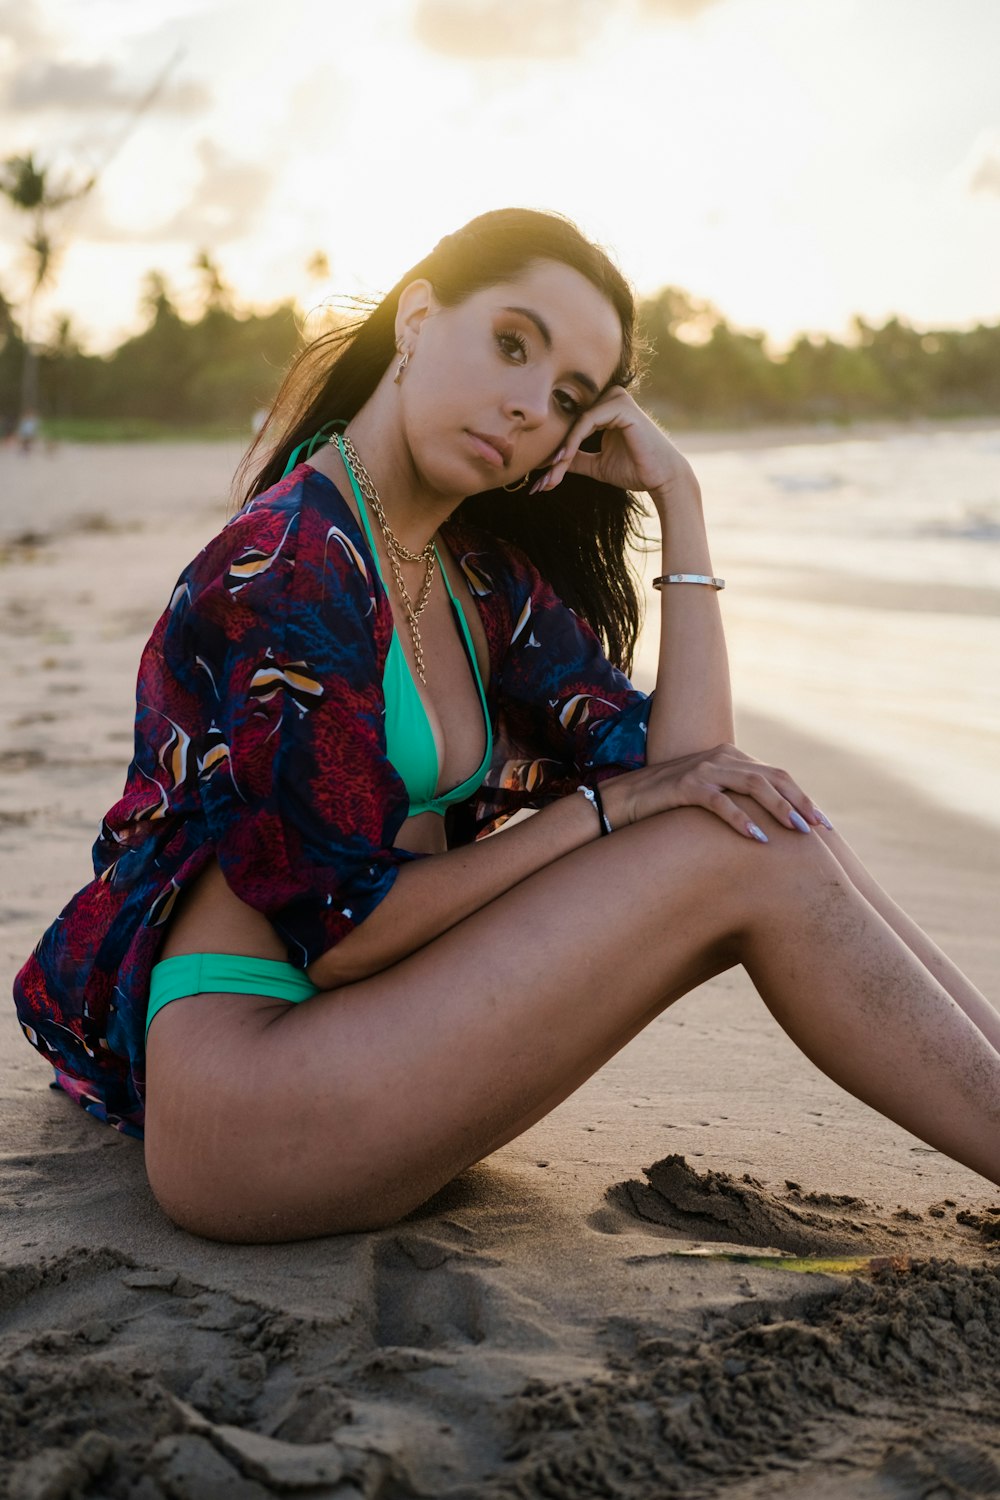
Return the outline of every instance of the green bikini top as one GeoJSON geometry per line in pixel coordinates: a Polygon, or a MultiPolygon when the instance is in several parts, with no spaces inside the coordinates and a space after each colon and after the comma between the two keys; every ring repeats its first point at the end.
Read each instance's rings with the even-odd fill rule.
{"type": "MultiPolygon", "coordinates": [[[[405,785],[409,798],[411,816],[428,811],[443,815],[450,805],[467,799],[483,782],[492,757],[493,741],[487,701],[469,628],[459,600],[453,593],[436,545],[436,556],[479,693],[485,725],[485,754],[477,771],[459,785],[437,795],[440,767],[433,733],[417,687],[394,627],[383,673],[386,749],[387,757],[405,785]]],[[[334,439],[345,466],[380,581],[385,585],[364,499],[337,432],[334,439]]],[[[290,457],[284,473],[290,473],[303,446],[307,448],[306,462],[314,449],[324,438],[325,428],[306,444],[299,445],[290,457]]],[[[343,421],[328,426],[343,427],[343,421]]]]}

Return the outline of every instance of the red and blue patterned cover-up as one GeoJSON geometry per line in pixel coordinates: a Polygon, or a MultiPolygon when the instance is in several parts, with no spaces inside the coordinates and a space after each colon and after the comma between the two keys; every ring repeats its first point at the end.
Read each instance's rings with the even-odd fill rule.
{"type": "MultiPolygon", "coordinates": [[[[145,1087],[144,1030],[150,978],[173,905],[214,854],[235,894],[267,917],[286,943],[290,962],[304,968],[366,918],[390,890],[402,862],[425,857],[393,846],[409,808],[406,788],[386,756],[382,678],[394,619],[364,534],[332,481],[305,463],[245,506],[185,569],[142,654],[138,679],[134,753],[122,797],[105,816],[93,851],[95,878],[74,897],[44,934],[14,983],[17,1011],[25,1036],[55,1068],[55,1082],[94,1115],[128,1134],[142,1136],[145,1087]]],[[[479,607],[490,651],[489,703],[495,749],[485,784],[447,814],[449,844],[465,843],[525,807],[539,807],[577,787],[643,765],[650,699],[607,661],[591,629],[557,598],[523,553],[479,529],[450,522],[440,530],[479,607]]]]}

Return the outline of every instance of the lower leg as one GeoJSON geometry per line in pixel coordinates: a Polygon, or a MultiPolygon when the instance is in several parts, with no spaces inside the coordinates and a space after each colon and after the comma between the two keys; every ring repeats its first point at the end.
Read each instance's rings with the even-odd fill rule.
{"type": "Polygon", "coordinates": [[[910,916],[906,914],[879,884],[839,833],[815,830],[834,854],[853,884],[983,1033],[995,1049],[1000,1051],[1000,1013],[910,916]]]}
{"type": "Polygon", "coordinates": [[[740,946],[742,962],[769,1009],[799,1048],[840,1086],[928,1143],[992,1181],[1000,1183],[1000,1055],[965,1010],[838,866],[823,884],[803,892],[803,900],[750,925],[740,946]]]}

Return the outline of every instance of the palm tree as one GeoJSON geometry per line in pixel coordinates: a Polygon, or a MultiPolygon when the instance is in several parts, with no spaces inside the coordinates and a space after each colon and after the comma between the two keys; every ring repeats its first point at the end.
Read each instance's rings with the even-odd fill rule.
{"type": "Polygon", "coordinates": [[[51,169],[36,160],[31,152],[25,155],[8,157],[0,166],[0,192],[16,210],[30,216],[31,227],[26,241],[31,261],[31,278],[22,325],[22,335],[25,346],[21,398],[22,415],[38,408],[38,351],[33,342],[33,314],[38,293],[53,279],[58,252],[51,229],[51,215],[90,193],[97,179],[92,175],[74,186],[66,179],[57,185],[53,180],[51,169]]]}
{"type": "Polygon", "coordinates": [[[151,325],[165,318],[172,318],[176,319],[178,315],[167,279],[163,272],[157,269],[151,269],[144,277],[140,294],[140,310],[148,316],[151,325]]]}
{"type": "Polygon", "coordinates": [[[14,315],[14,308],[1,289],[0,292],[0,350],[8,337],[19,335],[14,315]]]}
{"type": "Polygon", "coordinates": [[[192,266],[200,274],[203,305],[203,312],[214,311],[228,311],[231,306],[231,291],[224,279],[218,263],[206,248],[197,253],[192,266]]]}

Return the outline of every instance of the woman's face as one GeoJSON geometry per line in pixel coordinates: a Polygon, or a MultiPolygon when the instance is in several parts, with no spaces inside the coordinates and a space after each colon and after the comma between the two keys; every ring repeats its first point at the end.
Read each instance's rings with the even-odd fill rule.
{"type": "Polygon", "coordinates": [[[550,460],[579,416],[609,384],[621,356],[622,330],[613,304],[579,272],[559,262],[536,261],[515,280],[483,288],[453,308],[440,305],[426,280],[412,282],[401,295],[396,330],[410,357],[399,386],[403,424],[413,462],[424,483],[441,494],[461,496],[482,492],[514,481],[550,460]]]}

